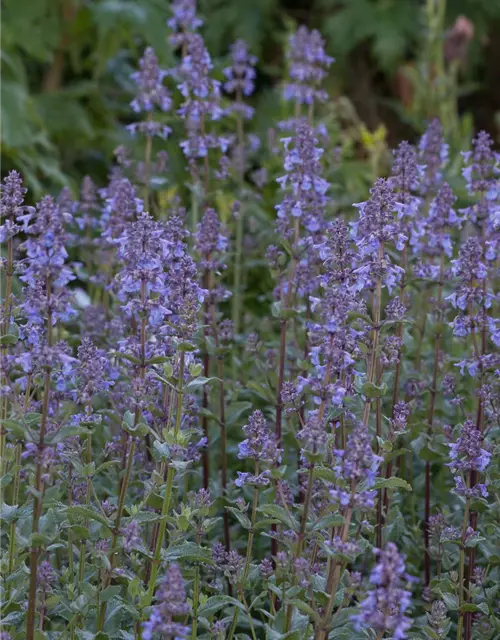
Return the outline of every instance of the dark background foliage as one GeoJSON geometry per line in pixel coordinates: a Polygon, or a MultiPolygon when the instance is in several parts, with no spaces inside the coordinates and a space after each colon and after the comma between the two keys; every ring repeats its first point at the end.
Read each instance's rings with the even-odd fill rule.
{"type": "MultiPolygon", "coordinates": [[[[164,67],[175,64],[167,41],[165,22],[169,14],[169,2],[160,0],[2,0],[2,172],[15,167],[23,172],[27,184],[38,196],[43,190],[75,185],[85,173],[104,180],[113,150],[120,142],[129,113],[126,106],[130,83],[129,76],[146,44],[154,47],[164,67]]],[[[329,53],[336,58],[328,89],[332,99],[346,95],[361,122],[372,132],[383,123],[391,146],[402,137],[414,137],[418,132],[411,115],[416,93],[407,73],[418,68],[425,31],[425,2],[409,0],[200,0],[199,12],[205,18],[204,38],[216,62],[222,62],[233,39],[243,36],[259,59],[256,128],[263,133],[280,112],[278,85],[284,63],[285,38],[298,22],[319,28],[326,39],[329,53]]],[[[496,137],[500,104],[500,0],[449,0],[443,26],[449,30],[461,14],[473,24],[474,32],[465,55],[460,62],[458,104],[459,113],[472,115],[474,128],[484,128],[496,137]]]]}

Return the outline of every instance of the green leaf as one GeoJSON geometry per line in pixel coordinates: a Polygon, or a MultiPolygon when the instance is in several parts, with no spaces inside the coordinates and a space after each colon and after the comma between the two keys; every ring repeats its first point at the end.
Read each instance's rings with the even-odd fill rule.
{"type": "Polygon", "coordinates": [[[338,479],[335,473],[332,469],[322,466],[314,467],[314,471],[313,473],[314,477],[329,482],[334,482],[338,479]]]}
{"type": "Polygon", "coordinates": [[[3,428],[17,438],[24,438],[27,434],[27,429],[21,422],[14,420],[9,419],[1,420],[1,424],[3,428]]]}
{"type": "Polygon", "coordinates": [[[178,545],[170,547],[165,554],[165,560],[168,562],[178,561],[182,560],[194,562],[200,562],[213,565],[214,563],[210,550],[194,543],[190,542],[184,542],[178,545]]]}
{"type": "Polygon", "coordinates": [[[237,422],[243,413],[252,409],[252,403],[245,401],[233,403],[229,406],[226,421],[227,426],[231,426],[237,422]]]}
{"type": "Polygon", "coordinates": [[[251,527],[251,522],[247,515],[237,508],[227,506],[226,509],[232,513],[237,519],[242,527],[248,531],[251,527]]]}
{"type": "Polygon", "coordinates": [[[328,514],[318,519],[311,529],[316,530],[327,528],[336,527],[345,524],[345,519],[342,515],[338,514],[328,514]]]}
{"type": "Polygon", "coordinates": [[[297,609],[307,615],[315,621],[319,621],[321,618],[314,610],[310,605],[303,601],[298,599],[295,599],[290,602],[297,607],[297,609]]]}
{"type": "Polygon", "coordinates": [[[12,474],[10,473],[5,473],[0,479],[0,487],[3,488],[7,486],[12,482],[13,478],[12,474]]]}
{"type": "Polygon", "coordinates": [[[2,506],[0,512],[0,518],[3,524],[10,524],[20,517],[22,511],[20,507],[16,505],[8,505],[2,502],[2,506]]]}
{"type": "Polygon", "coordinates": [[[29,146],[33,144],[34,133],[31,123],[32,119],[29,114],[30,107],[31,108],[29,95],[26,88],[21,83],[8,81],[4,79],[2,83],[1,122],[1,135],[4,147],[9,148],[16,148],[29,146]]]}
{"type": "Polygon", "coordinates": [[[80,436],[87,436],[91,434],[91,431],[81,426],[77,425],[70,425],[59,428],[60,429],[47,439],[47,442],[51,444],[55,444],[60,442],[69,437],[80,436]]]}
{"type": "Polygon", "coordinates": [[[450,611],[454,611],[458,610],[458,596],[449,593],[443,592],[441,592],[441,596],[447,607],[450,611]]]}
{"type": "Polygon", "coordinates": [[[79,516],[83,518],[88,519],[94,520],[108,527],[112,526],[108,519],[104,517],[104,515],[99,512],[95,511],[89,507],[85,506],[76,506],[65,507],[64,512],[65,514],[71,516],[79,516]]]}
{"type": "Polygon", "coordinates": [[[274,504],[269,504],[260,506],[258,509],[259,512],[277,519],[288,527],[289,529],[296,530],[298,525],[293,517],[285,508],[280,505],[274,504]]]}
{"type": "Polygon", "coordinates": [[[418,454],[419,458],[425,461],[432,462],[441,460],[442,456],[438,453],[432,450],[427,446],[423,446],[420,450],[418,454]]]}
{"type": "Polygon", "coordinates": [[[384,382],[379,386],[369,382],[366,382],[361,389],[362,394],[369,398],[378,398],[382,397],[386,394],[387,390],[387,386],[384,382]]]}
{"type": "Polygon", "coordinates": [[[209,617],[213,615],[218,611],[228,606],[232,606],[236,607],[242,611],[246,612],[245,608],[241,602],[234,598],[226,595],[217,595],[208,598],[206,602],[199,608],[199,615],[206,617],[209,617]]]}
{"type": "Polygon", "coordinates": [[[186,391],[199,388],[204,386],[209,383],[215,380],[220,382],[220,379],[216,377],[205,377],[201,376],[196,378],[188,383],[185,388],[186,391]]]}
{"type": "Polygon", "coordinates": [[[110,585],[101,592],[100,596],[100,600],[104,602],[106,602],[111,598],[117,596],[121,593],[122,587],[119,585],[110,585]]]}
{"type": "Polygon", "coordinates": [[[408,482],[401,478],[395,477],[389,478],[376,478],[372,489],[401,489],[409,491],[412,491],[412,487],[408,482]]]}

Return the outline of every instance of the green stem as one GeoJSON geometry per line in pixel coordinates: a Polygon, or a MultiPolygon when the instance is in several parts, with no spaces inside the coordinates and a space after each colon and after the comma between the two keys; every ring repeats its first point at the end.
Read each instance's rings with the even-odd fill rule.
{"type": "MultiPolygon", "coordinates": [[[[5,291],[4,308],[4,323],[1,329],[1,335],[7,334],[9,327],[9,318],[11,302],[12,283],[13,273],[13,241],[10,237],[7,244],[7,252],[8,254],[7,261],[5,291]]],[[[0,475],[3,475],[6,438],[6,433],[2,424],[0,426],[0,475]]],[[[1,401],[2,405],[0,415],[2,419],[7,419],[7,409],[8,401],[7,396],[3,396],[1,401]]],[[[3,361],[7,351],[7,346],[2,346],[1,353],[3,361]]],[[[2,369],[2,379],[3,377],[3,367],[2,369]]],[[[11,215],[11,223],[13,221],[11,215]]]]}
{"type": "MultiPolygon", "coordinates": [[[[307,489],[305,497],[300,529],[294,559],[296,560],[301,556],[304,541],[310,505],[311,504],[312,492],[314,481],[314,464],[311,464],[309,469],[307,489]]],[[[287,610],[287,614],[285,628],[285,634],[289,631],[292,619],[294,606],[290,603],[287,610]]],[[[296,574],[293,579],[293,587],[297,584],[296,574]]]]}
{"type": "MultiPolygon", "coordinates": [[[[162,506],[161,517],[152,565],[149,580],[146,602],[146,606],[150,606],[153,600],[161,558],[161,552],[166,529],[166,517],[168,514],[170,506],[175,470],[172,466],[168,466],[167,477],[165,492],[162,506]]],[[[182,416],[183,390],[185,362],[185,355],[183,350],[180,355],[179,374],[177,396],[176,420],[174,430],[174,441],[180,430],[182,416]]]]}
{"type": "MultiPolygon", "coordinates": [[[[459,594],[459,617],[456,640],[462,640],[464,621],[464,613],[461,609],[465,602],[464,591],[465,565],[465,548],[464,544],[466,531],[468,526],[470,503],[470,499],[467,497],[465,505],[464,516],[462,528],[462,532],[459,556],[459,582],[458,586],[459,594]]],[[[469,486],[470,482],[468,480],[467,485],[469,486]]]]}
{"type": "MultiPolygon", "coordinates": [[[[44,379],[44,388],[38,448],[38,452],[35,476],[35,496],[33,508],[32,529],[32,534],[38,534],[39,522],[43,506],[43,495],[42,462],[46,431],[48,422],[51,379],[51,367],[46,367],[44,379]]],[[[39,555],[39,549],[32,544],[30,552],[30,574],[28,604],[28,610],[26,620],[26,630],[27,640],[34,640],[35,630],[37,590],[37,575],[39,555]]],[[[47,304],[48,308],[47,319],[47,345],[49,349],[52,347],[53,337],[51,295],[52,285],[50,277],[46,280],[47,304]]]]}
{"type": "MultiPolygon", "coordinates": [[[[21,453],[22,447],[21,443],[16,443],[15,464],[16,470],[15,472],[13,490],[13,499],[12,501],[13,505],[17,505],[19,498],[20,474],[21,453]]],[[[10,526],[9,547],[8,574],[9,576],[12,574],[14,565],[15,544],[16,532],[16,523],[12,522],[10,526]]]]}
{"type": "MultiPolygon", "coordinates": [[[[247,579],[251,561],[255,526],[259,494],[257,486],[254,486],[252,509],[251,516],[251,523],[248,536],[247,550],[244,568],[240,584],[239,593],[240,601],[244,604],[245,600],[244,598],[243,589],[247,579]]],[[[239,615],[239,610],[237,607],[234,612],[231,627],[229,633],[228,640],[232,640],[235,632],[239,615]]],[[[259,473],[259,463],[256,459],[254,473],[257,477],[259,473]]]]}
{"type": "MultiPolygon", "coordinates": [[[[120,527],[126,495],[131,473],[132,465],[135,449],[135,437],[130,437],[130,445],[125,474],[121,486],[118,507],[112,539],[110,559],[110,566],[106,574],[104,581],[103,590],[108,586],[111,580],[111,575],[116,561],[117,551],[117,544],[120,533],[120,527]]],[[[99,618],[97,628],[98,632],[102,630],[104,625],[107,606],[107,602],[103,602],[100,608],[99,618]]]]}
{"type": "MultiPolygon", "coordinates": [[[[199,603],[199,592],[200,574],[199,567],[197,564],[195,568],[195,573],[193,589],[193,615],[192,632],[191,636],[192,640],[196,640],[197,634],[197,622],[199,603]]],[[[200,543],[200,535],[201,534],[197,533],[196,540],[196,544],[199,545],[200,543]]]]}

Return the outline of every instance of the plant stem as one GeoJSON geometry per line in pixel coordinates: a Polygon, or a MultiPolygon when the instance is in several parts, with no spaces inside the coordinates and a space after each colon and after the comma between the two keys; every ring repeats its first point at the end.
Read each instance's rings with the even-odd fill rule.
{"type": "MultiPolygon", "coordinates": [[[[146,137],[145,156],[145,165],[144,178],[145,182],[144,189],[144,206],[146,211],[149,211],[150,180],[151,166],[152,139],[151,134],[146,137]]],[[[150,111],[148,114],[148,122],[151,122],[152,118],[152,114],[150,111]]]]}
{"type": "MultiPolygon", "coordinates": [[[[130,437],[130,444],[125,474],[121,486],[116,518],[112,537],[112,541],[110,557],[110,566],[105,576],[104,581],[103,590],[108,586],[111,580],[111,575],[115,565],[117,554],[117,544],[120,533],[120,527],[126,495],[131,473],[132,465],[135,449],[135,437],[130,437]]],[[[100,609],[99,618],[97,628],[98,632],[102,630],[104,625],[107,606],[107,602],[102,602],[100,609]]]]}
{"type": "MultiPolygon", "coordinates": [[[[254,486],[251,519],[251,523],[248,536],[246,559],[242,575],[239,586],[239,596],[241,601],[244,602],[243,590],[248,576],[252,554],[256,517],[258,505],[259,491],[257,486],[254,486]]],[[[229,633],[228,640],[232,640],[234,634],[236,629],[239,613],[239,609],[235,607],[231,627],[229,633]]],[[[259,461],[256,459],[255,464],[254,476],[258,476],[259,472],[259,461]]]]}
{"type": "MultiPolygon", "coordinates": [[[[437,298],[437,328],[434,338],[434,356],[433,369],[427,425],[427,434],[430,439],[432,432],[437,392],[437,383],[439,371],[439,359],[441,340],[441,332],[442,314],[441,310],[444,274],[444,252],[441,248],[440,259],[440,267],[437,298]]],[[[425,503],[424,526],[424,540],[425,550],[424,563],[425,585],[429,587],[431,576],[430,539],[430,529],[429,525],[431,506],[431,472],[430,461],[426,461],[425,470],[425,503]]]]}
{"type": "MultiPolygon", "coordinates": [[[[4,322],[1,328],[1,335],[6,335],[9,328],[9,319],[11,303],[12,285],[12,281],[14,273],[13,266],[13,240],[10,236],[7,242],[7,253],[6,278],[5,289],[4,310],[4,322]]],[[[0,475],[4,474],[4,463],[6,436],[3,425],[0,425],[0,475]]],[[[0,416],[3,420],[7,418],[7,411],[8,401],[7,396],[2,395],[1,403],[1,412],[0,416]]],[[[7,354],[8,345],[2,345],[0,352],[2,362],[7,354]]],[[[1,378],[3,378],[3,365],[0,369],[1,378]]],[[[10,221],[13,225],[13,218],[11,214],[10,221]]],[[[3,379],[1,382],[3,386],[3,379]]]]}
{"type": "MultiPolygon", "coordinates": [[[[195,574],[193,588],[193,615],[192,632],[191,636],[192,640],[196,640],[197,636],[197,622],[199,602],[199,588],[200,576],[199,565],[197,564],[195,568],[195,574]]],[[[200,543],[200,535],[201,534],[197,533],[196,538],[196,544],[199,545],[200,543]]]]}
{"type": "MultiPolygon", "coordinates": [[[[20,475],[21,452],[22,448],[21,442],[16,444],[15,463],[16,470],[14,477],[13,493],[12,504],[17,506],[19,499],[20,475]]],[[[16,525],[15,521],[10,524],[9,547],[8,572],[9,577],[12,574],[14,565],[15,544],[16,532],[16,525]]]]}
{"type": "MultiPolygon", "coordinates": [[[[42,459],[48,420],[51,379],[51,369],[48,365],[45,370],[41,420],[37,456],[35,479],[35,493],[32,524],[32,535],[38,534],[39,522],[43,505],[43,490],[42,469],[43,463],[42,459]]],[[[33,543],[30,552],[30,574],[27,617],[26,628],[27,640],[33,640],[35,632],[36,604],[37,590],[37,577],[39,550],[33,543]]],[[[53,335],[52,319],[51,290],[52,286],[51,279],[47,278],[46,284],[47,300],[47,345],[49,349],[52,347],[53,335]]]]}
{"type": "MultiPolygon", "coordinates": [[[[459,582],[458,586],[459,594],[459,617],[456,640],[462,640],[464,621],[464,613],[461,609],[465,601],[464,594],[465,561],[465,537],[468,524],[470,503],[470,498],[467,498],[465,505],[464,516],[462,528],[461,542],[459,556],[459,582]]],[[[468,485],[470,485],[468,480],[468,485]]]]}
{"type": "MultiPolygon", "coordinates": [[[[151,605],[154,595],[157,576],[161,560],[161,553],[167,524],[166,517],[169,511],[172,493],[173,483],[175,472],[174,466],[170,465],[167,472],[167,478],[164,498],[162,506],[161,517],[156,544],[149,580],[146,602],[146,606],[151,605]]],[[[176,418],[174,430],[174,441],[180,430],[182,416],[185,361],[185,353],[181,350],[180,357],[177,396],[176,418]]]]}

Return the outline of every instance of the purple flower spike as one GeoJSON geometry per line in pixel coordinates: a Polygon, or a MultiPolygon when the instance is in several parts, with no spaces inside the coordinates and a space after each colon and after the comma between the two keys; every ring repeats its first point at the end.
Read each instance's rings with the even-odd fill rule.
{"type": "Polygon", "coordinates": [[[163,639],[184,638],[189,634],[190,628],[179,622],[175,622],[173,618],[183,618],[190,612],[190,608],[186,601],[186,593],[184,581],[179,566],[173,563],[167,570],[164,580],[157,594],[157,602],[152,608],[149,620],[144,623],[142,636],[144,640],[152,640],[156,634],[163,639]]]}
{"type": "Polygon", "coordinates": [[[402,640],[407,638],[407,632],[411,626],[411,621],[405,614],[411,603],[411,593],[405,587],[407,583],[411,581],[411,577],[406,573],[405,568],[404,556],[399,553],[396,546],[392,543],[388,543],[384,551],[376,548],[377,562],[370,576],[370,581],[372,588],[360,605],[360,613],[353,617],[357,631],[362,627],[374,629],[378,634],[388,632],[394,640],[402,640]]]}
{"type": "Polygon", "coordinates": [[[325,53],[323,39],[317,30],[309,31],[306,26],[301,25],[290,38],[287,56],[289,63],[290,82],[285,85],[283,97],[287,100],[294,100],[300,104],[311,105],[314,101],[323,102],[328,98],[326,92],[318,88],[321,83],[327,75],[327,70],[335,60],[325,53]]]}

